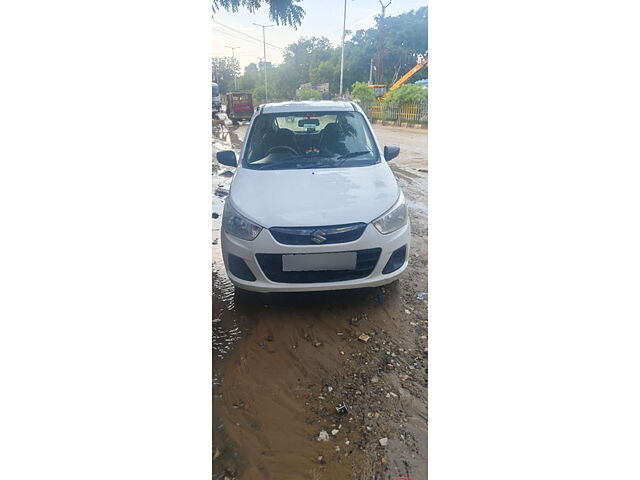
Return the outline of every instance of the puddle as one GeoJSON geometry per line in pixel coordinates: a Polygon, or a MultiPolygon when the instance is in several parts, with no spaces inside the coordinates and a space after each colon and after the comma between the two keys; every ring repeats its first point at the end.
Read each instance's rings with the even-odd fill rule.
{"type": "Polygon", "coordinates": [[[234,314],[236,308],[235,293],[235,288],[226,275],[220,245],[220,235],[224,205],[228,194],[234,170],[220,165],[215,159],[215,152],[225,150],[234,150],[238,156],[242,143],[236,129],[230,129],[226,126],[218,126],[213,130],[212,144],[213,148],[212,169],[212,242],[213,311],[212,342],[214,358],[220,360],[225,358],[232,348],[243,336],[243,328],[238,322],[238,316],[234,314]]]}

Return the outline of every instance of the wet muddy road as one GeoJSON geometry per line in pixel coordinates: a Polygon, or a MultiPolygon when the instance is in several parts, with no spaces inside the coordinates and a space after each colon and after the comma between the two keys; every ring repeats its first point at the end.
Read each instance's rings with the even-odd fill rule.
{"type": "MultiPolygon", "coordinates": [[[[254,294],[234,291],[224,272],[219,242],[221,213],[233,171],[213,162],[213,438],[213,479],[260,480],[264,479],[291,480],[315,479],[348,480],[426,479],[427,439],[427,179],[426,166],[426,132],[420,131],[424,142],[424,165],[419,161],[420,149],[416,147],[416,131],[407,131],[411,136],[410,158],[403,154],[403,129],[380,134],[382,142],[391,136],[401,148],[400,156],[390,164],[409,202],[413,236],[409,268],[399,281],[385,287],[352,291],[286,294],[254,294]],[[347,413],[338,413],[335,407],[345,403],[347,413]],[[357,339],[362,333],[369,337],[367,342],[357,339]]],[[[214,126],[213,152],[228,149],[239,151],[246,127],[214,126]]]]}

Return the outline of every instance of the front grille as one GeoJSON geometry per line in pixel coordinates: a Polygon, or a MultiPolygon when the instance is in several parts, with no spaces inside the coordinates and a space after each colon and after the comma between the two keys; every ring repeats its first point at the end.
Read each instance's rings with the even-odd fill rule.
{"type": "Polygon", "coordinates": [[[314,245],[319,244],[323,245],[345,243],[357,240],[361,237],[367,225],[366,223],[355,223],[351,224],[316,227],[273,227],[269,229],[272,235],[277,242],[288,245],[314,245]]]}
{"type": "Polygon", "coordinates": [[[273,282],[284,283],[320,283],[346,281],[364,278],[370,275],[374,269],[379,259],[381,252],[380,248],[361,250],[357,251],[357,261],[355,270],[318,271],[284,272],[282,269],[282,254],[256,254],[257,260],[266,277],[273,282]]]}

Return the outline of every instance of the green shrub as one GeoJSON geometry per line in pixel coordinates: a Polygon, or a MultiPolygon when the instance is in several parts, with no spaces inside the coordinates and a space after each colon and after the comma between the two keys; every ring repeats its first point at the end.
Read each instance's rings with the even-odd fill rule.
{"type": "Polygon", "coordinates": [[[384,99],[386,103],[393,103],[403,105],[403,104],[420,103],[428,101],[428,89],[425,88],[419,85],[411,84],[404,85],[397,89],[388,93],[384,99]]]}
{"type": "Polygon", "coordinates": [[[376,100],[374,89],[364,82],[356,82],[352,85],[351,94],[362,103],[370,103],[376,100]]]}
{"type": "Polygon", "coordinates": [[[252,93],[254,98],[258,104],[264,103],[265,101],[265,90],[264,86],[258,86],[253,89],[252,93]]]}
{"type": "Polygon", "coordinates": [[[319,91],[312,89],[305,89],[300,92],[300,96],[301,100],[320,100],[322,99],[322,95],[319,91]]]}

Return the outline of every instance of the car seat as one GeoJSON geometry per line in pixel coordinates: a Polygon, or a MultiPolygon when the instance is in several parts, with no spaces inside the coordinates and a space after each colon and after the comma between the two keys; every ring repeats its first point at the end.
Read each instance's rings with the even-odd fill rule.
{"type": "Polygon", "coordinates": [[[321,152],[327,152],[341,155],[346,153],[346,147],[344,143],[344,136],[338,123],[328,123],[320,134],[319,148],[321,152]]]}
{"type": "Polygon", "coordinates": [[[299,153],[299,148],[296,141],[296,137],[295,133],[291,130],[284,128],[279,128],[273,136],[271,142],[271,148],[282,146],[290,147],[298,153],[299,153]]]}

